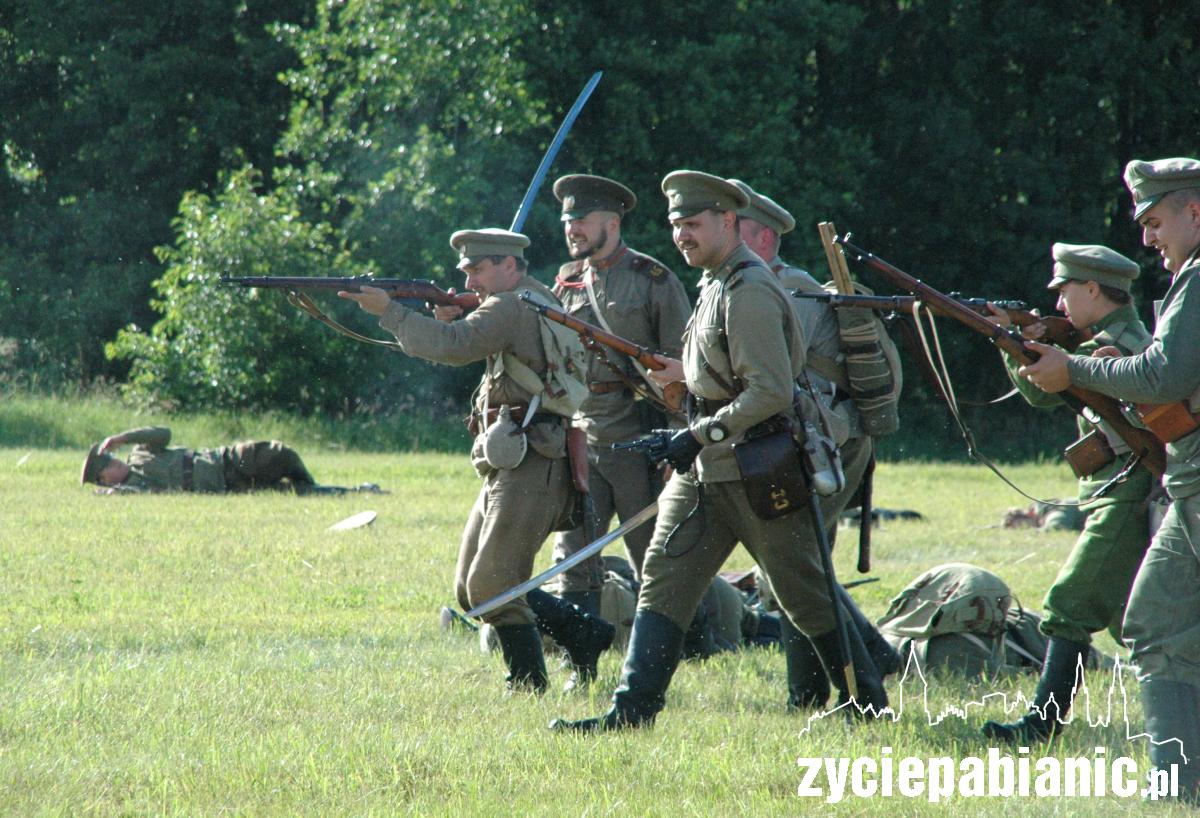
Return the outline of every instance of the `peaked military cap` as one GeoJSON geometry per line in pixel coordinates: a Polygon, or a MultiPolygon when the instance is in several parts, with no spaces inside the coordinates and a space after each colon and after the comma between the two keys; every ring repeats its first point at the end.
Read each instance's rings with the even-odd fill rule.
{"type": "Polygon", "coordinates": [[[99,452],[100,444],[94,444],[90,448],[84,460],[80,478],[81,485],[89,483],[96,483],[100,474],[114,459],[110,454],[99,452]]]}
{"type": "Polygon", "coordinates": [[[598,176],[581,174],[574,174],[561,177],[554,183],[553,190],[555,196],[562,204],[562,221],[581,218],[591,212],[599,210],[613,212],[623,216],[635,207],[637,200],[635,194],[625,186],[613,180],[598,176]]]}
{"type": "Polygon", "coordinates": [[[731,178],[727,180],[741,189],[749,199],[749,204],[737,212],[740,217],[750,219],[770,228],[778,235],[782,235],[795,228],[795,219],[787,210],[770,198],[757,192],[746,183],[740,180],[731,178]]]}
{"type": "Polygon", "coordinates": [[[1055,243],[1052,248],[1052,256],[1054,260],[1054,275],[1047,288],[1054,289],[1069,281],[1095,281],[1099,284],[1129,292],[1133,280],[1139,275],[1140,269],[1137,263],[1108,247],[1097,245],[1078,245],[1055,243]]]}
{"type": "Polygon", "coordinates": [[[669,219],[686,218],[708,209],[723,211],[739,211],[749,205],[749,198],[738,186],[724,179],[704,172],[688,170],[677,170],[666,175],[662,182],[662,190],[668,199],[669,219]]]}
{"type": "Polygon", "coordinates": [[[1200,188],[1200,159],[1180,157],[1152,161],[1134,160],[1127,164],[1124,176],[1126,185],[1132,194],[1135,206],[1134,219],[1140,218],[1146,211],[1155,206],[1168,193],[1178,190],[1192,188],[1200,188]]]}
{"type": "Polygon", "coordinates": [[[530,239],[525,235],[498,228],[485,228],[477,230],[459,230],[450,237],[450,245],[459,252],[460,258],[457,267],[462,269],[469,265],[476,263],[483,258],[493,256],[512,256],[523,259],[523,249],[531,244],[530,239]]]}

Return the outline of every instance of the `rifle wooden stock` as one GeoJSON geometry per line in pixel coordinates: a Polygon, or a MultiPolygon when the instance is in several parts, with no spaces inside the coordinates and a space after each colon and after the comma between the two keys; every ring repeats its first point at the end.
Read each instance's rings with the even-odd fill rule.
{"type": "Polygon", "coordinates": [[[280,276],[236,277],[224,276],[218,281],[222,284],[258,288],[293,290],[326,290],[359,292],[364,285],[385,290],[392,299],[412,299],[438,305],[454,305],[466,310],[472,310],[478,307],[481,300],[478,294],[470,291],[452,294],[439,287],[431,281],[384,278],[363,275],[351,277],[286,277],[280,276]]]}
{"type": "MultiPolygon", "coordinates": [[[[1040,356],[1025,347],[1025,340],[1019,332],[1000,327],[982,315],[960,304],[952,298],[874,255],[850,243],[843,236],[835,239],[854,259],[881,274],[896,286],[913,294],[941,314],[951,317],[989,338],[997,346],[1023,365],[1033,364],[1040,356]]],[[[1140,457],[1140,463],[1157,477],[1161,477],[1165,468],[1166,454],[1162,442],[1148,430],[1137,428],[1126,421],[1119,402],[1109,396],[1071,385],[1060,396],[1066,405],[1082,417],[1086,406],[1110,426],[1115,433],[1140,457]]]]}
{"type": "MultiPolygon", "coordinates": [[[[654,356],[654,352],[648,348],[608,332],[601,328],[583,321],[564,312],[540,303],[522,293],[520,298],[529,307],[549,319],[565,326],[579,334],[585,346],[594,350],[597,346],[606,347],[634,359],[646,369],[658,371],[666,368],[654,356]]],[[[673,411],[681,411],[687,393],[686,384],[682,382],[673,382],[663,389],[663,399],[673,411]]]]}

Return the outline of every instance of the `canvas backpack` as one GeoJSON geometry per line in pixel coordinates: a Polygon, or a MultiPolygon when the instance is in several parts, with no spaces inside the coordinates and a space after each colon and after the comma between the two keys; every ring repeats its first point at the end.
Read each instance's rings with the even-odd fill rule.
{"type": "MultiPolygon", "coordinates": [[[[901,359],[895,343],[888,334],[885,323],[875,310],[855,307],[840,307],[835,310],[839,326],[840,352],[837,361],[810,353],[808,365],[849,394],[859,412],[863,431],[873,437],[887,436],[899,430],[899,403],[903,382],[901,359]]],[[[873,295],[870,289],[856,282],[854,286],[858,294],[873,295]]],[[[826,291],[837,294],[836,284],[830,282],[823,285],[826,291]]]]}
{"type": "MultiPolygon", "coordinates": [[[[590,394],[587,385],[588,355],[578,334],[573,330],[539,315],[538,319],[543,350],[547,364],[544,376],[539,375],[509,352],[500,355],[493,375],[506,372],[523,388],[540,398],[541,408],[567,418],[572,417],[590,394]]],[[[560,309],[560,304],[533,290],[523,290],[534,300],[545,305],[560,309]]]]}

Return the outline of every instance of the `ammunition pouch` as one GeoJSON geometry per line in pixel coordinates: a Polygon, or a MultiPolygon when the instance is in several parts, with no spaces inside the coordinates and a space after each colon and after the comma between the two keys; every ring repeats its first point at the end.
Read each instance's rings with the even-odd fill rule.
{"type": "Polygon", "coordinates": [[[1167,404],[1137,404],[1137,412],[1143,424],[1163,443],[1172,443],[1200,428],[1197,416],[1191,412],[1189,401],[1179,401],[1167,404]]]}
{"type": "Polygon", "coordinates": [[[1116,460],[1116,454],[1106,438],[1099,430],[1094,430],[1066,448],[1064,452],[1064,456],[1077,478],[1085,478],[1099,471],[1116,460]]]}
{"type": "Polygon", "coordinates": [[[786,418],[777,415],[757,425],[746,432],[742,440],[731,447],[741,475],[741,481],[752,509],[760,519],[772,520],[797,510],[805,505],[806,477],[790,424],[786,418]]]}

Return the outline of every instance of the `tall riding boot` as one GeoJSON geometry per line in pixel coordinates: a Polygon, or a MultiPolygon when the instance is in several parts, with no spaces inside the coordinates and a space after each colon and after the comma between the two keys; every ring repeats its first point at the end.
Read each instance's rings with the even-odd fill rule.
{"type": "Polygon", "coordinates": [[[789,710],[804,710],[822,707],[828,699],[830,692],[829,678],[810,640],[792,624],[786,616],[780,616],[781,642],[786,664],[788,695],[787,706],[789,710]]]}
{"type": "Polygon", "coordinates": [[[1077,669],[1081,659],[1086,661],[1089,645],[1057,637],[1049,637],[1041,674],[1030,711],[1017,721],[1009,723],[986,721],[982,727],[982,732],[985,736],[1015,745],[1024,745],[1043,742],[1061,732],[1063,728],[1061,721],[1069,712],[1074,694],[1077,669]]]}
{"type": "Polygon", "coordinates": [[[616,627],[597,616],[590,615],[574,605],[538,588],[526,594],[526,599],[536,618],[538,628],[553,639],[566,650],[570,661],[571,677],[563,689],[568,690],[586,687],[597,675],[598,658],[613,642],[616,627]]]}
{"type": "Polygon", "coordinates": [[[550,724],[552,730],[588,732],[609,731],[651,725],[665,703],[665,693],[681,656],[684,632],[666,616],[651,611],[639,610],[635,617],[620,683],[614,693],[610,710],[602,717],[573,721],[557,719],[550,724]]]}
{"type": "Polygon", "coordinates": [[[902,659],[899,653],[883,636],[872,622],[862,612],[844,587],[838,585],[837,587],[844,611],[849,615],[848,624],[857,629],[866,649],[882,678],[901,670],[902,659]]]}
{"type": "Polygon", "coordinates": [[[560,598],[579,608],[591,616],[600,617],[601,601],[601,590],[590,590],[588,591],[564,591],[560,593],[560,598]]]}
{"type": "Polygon", "coordinates": [[[493,627],[500,644],[509,673],[506,682],[509,690],[524,690],[540,694],[545,691],[547,684],[547,674],[542,651],[541,637],[535,625],[501,625],[493,627]]]}
{"type": "Polygon", "coordinates": [[[1145,722],[1145,730],[1153,741],[1162,743],[1149,745],[1149,755],[1156,771],[1169,771],[1174,764],[1178,769],[1179,799],[1193,805],[1200,803],[1200,688],[1184,682],[1156,679],[1141,682],[1141,693],[1145,722]]]}
{"type": "MultiPolygon", "coordinates": [[[[865,712],[869,706],[878,714],[889,705],[881,676],[868,653],[857,628],[847,625],[853,668],[853,676],[857,692],[856,702],[858,711],[865,712]]],[[[851,693],[845,677],[846,662],[841,647],[837,628],[829,632],[810,639],[827,672],[830,682],[839,691],[838,706],[851,702],[851,693]]]]}

